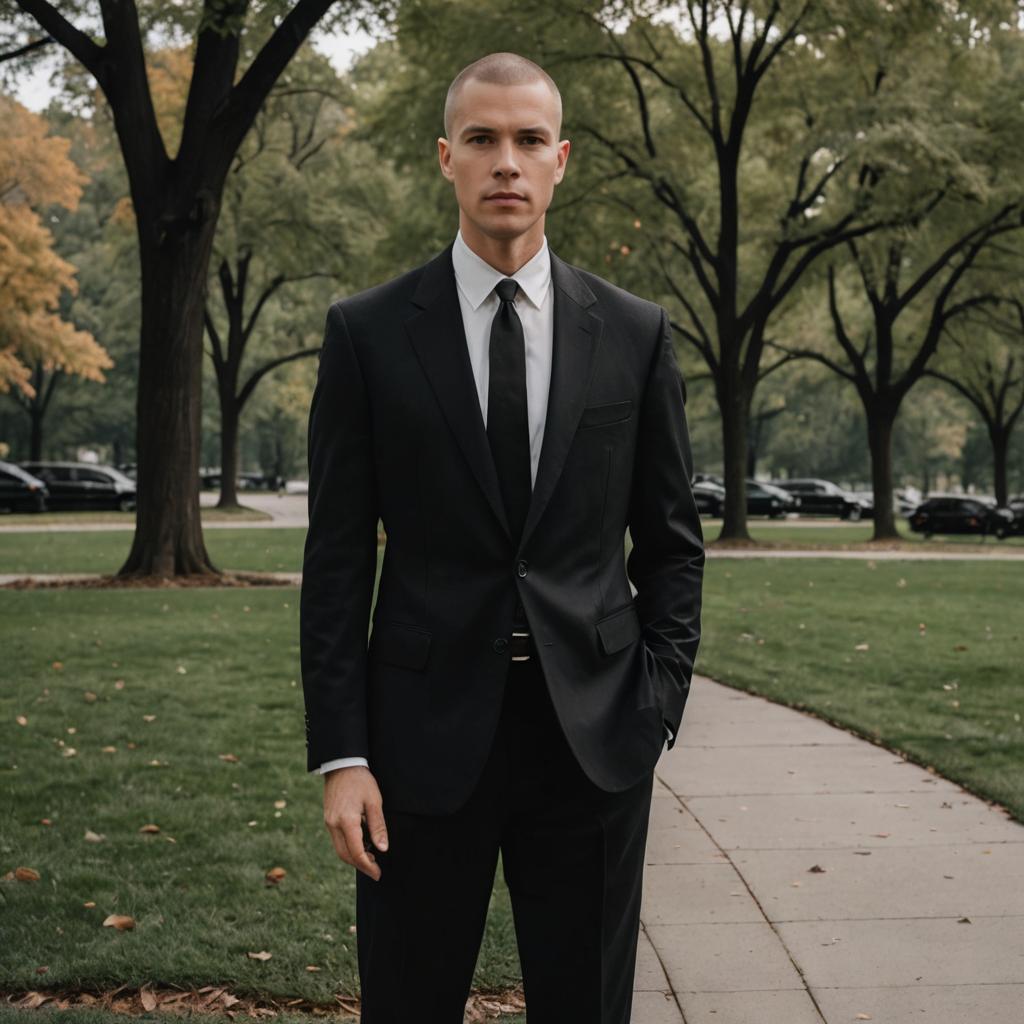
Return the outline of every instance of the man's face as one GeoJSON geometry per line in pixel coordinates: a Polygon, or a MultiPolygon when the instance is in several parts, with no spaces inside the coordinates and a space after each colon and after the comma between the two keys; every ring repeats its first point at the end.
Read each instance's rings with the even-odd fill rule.
{"type": "Polygon", "coordinates": [[[442,174],[453,183],[461,214],[481,233],[497,240],[522,236],[541,219],[550,204],[555,186],[562,179],[570,146],[569,140],[558,140],[559,112],[556,98],[543,80],[511,86],[468,80],[461,89],[452,119],[450,139],[438,138],[439,158],[442,174]]]}

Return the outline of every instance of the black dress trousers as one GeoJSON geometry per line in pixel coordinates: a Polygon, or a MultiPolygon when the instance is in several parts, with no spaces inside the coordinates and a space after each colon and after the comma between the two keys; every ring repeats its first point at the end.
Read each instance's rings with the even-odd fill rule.
{"type": "Polygon", "coordinates": [[[385,811],[390,849],[374,852],[382,874],[378,882],[357,871],[357,940],[363,1024],[461,1024],[480,947],[500,850],[512,908],[530,1024],[629,1024],[638,938],[642,880],[654,772],[634,787],[615,794],[598,789],[579,768],[557,720],[537,656],[510,664],[499,725],[480,781],[467,802],[454,815],[424,816],[385,811]]]}

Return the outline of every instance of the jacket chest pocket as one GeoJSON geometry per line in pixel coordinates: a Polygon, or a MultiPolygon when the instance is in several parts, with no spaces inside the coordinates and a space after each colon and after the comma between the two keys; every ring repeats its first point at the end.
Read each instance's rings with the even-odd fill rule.
{"type": "Polygon", "coordinates": [[[578,423],[578,429],[583,429],[619,423],[631,419],[633,412],[633,403],[632,398],[620,401],[592,405],[584,408],[578,423]]]}

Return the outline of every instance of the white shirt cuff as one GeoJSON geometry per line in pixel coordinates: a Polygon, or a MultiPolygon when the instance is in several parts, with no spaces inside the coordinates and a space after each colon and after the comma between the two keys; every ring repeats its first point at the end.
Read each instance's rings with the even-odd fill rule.
{"type": "Polygon", "coordinates": [[[317,771],[321,774],[326,774],[332,770],[339,768],[358,765],[368,767],[368,763],[367,758],[356,756],[331,760],[322,764],[317,771]]]}
{"type": "Polygon", "coordinates": [[[667,726],[668,725],[663,723],[667,737],[666,736],[667,741],[671,741],[674,737],[672,730],[667,726]]]}

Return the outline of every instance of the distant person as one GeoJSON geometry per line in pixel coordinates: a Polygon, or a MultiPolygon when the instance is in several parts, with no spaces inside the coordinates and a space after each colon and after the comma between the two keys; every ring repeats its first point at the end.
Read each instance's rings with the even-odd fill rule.
{"type": "Polygon", "coordinates": [[[571,143],[560,139],[562,99],[542,68],[513,53],[493,53],[464,68],[450,85],[438,150],[441,173],[453,184],[460,218],[455,241],[421,268],[330,306],[309,422],[309,520],[301,599],[301,650],[309,770],[325,772],[324,818],[340,859],[357,867],[357,933],[363,1024],[462,1024],[500,851],[512,905],[530,1024],[621,1024],[630,1020],[646,838],[655,763],[679,730],[699,640],[704,547],[689,481],[692,467],[681,380],[665,310],[564,262],[547,248],[544,216],[566,168],[571,143]],[[377,559],[378,516],[388,537],[369,644],[367,639],[377,559]],[[626,526],[635,546],[624,560],[626,526]]]}

